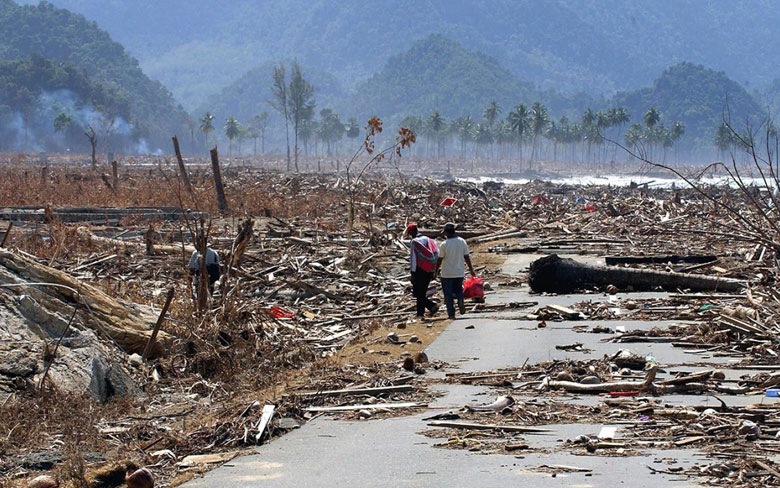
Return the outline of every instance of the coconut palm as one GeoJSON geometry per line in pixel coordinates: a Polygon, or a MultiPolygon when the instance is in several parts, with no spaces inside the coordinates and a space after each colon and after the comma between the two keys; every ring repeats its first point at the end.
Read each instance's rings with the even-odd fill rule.
{"type": "Polygon", "coordinates": [[[200,131],[204,134],[207,145],[208,143],[209,134],[214,131],[214,124],[213,126],[214,117],[211,113],[207,111],[199,117],[199,127],[200,131]]]}
{"type": "Polygon", "coordinates": [[[502,111],[502,107],[495,101],[491,101],[487,108],[483,112],[483,116],[488,123],[488,126],[492,129],[496,120],[502,111]]]}
{"type": "Polygon", "coordinates": [[[513,111],[509,112],[507,119],[513,132],[516,134],[518,146],[519,148],[520,158],[522,161],[522,150],[524,139],[526,139],[530,131],[530,112],[525,104],[518,104],[513,111]]]}
{"type": "Polygon", "coordinates": [[[239,123],[234,116],[230,116],[226,121],[224,128],[225,134],[229,140],[229,155],[232,154],[232,141],[239,136],[241,128],[239,123]]]}

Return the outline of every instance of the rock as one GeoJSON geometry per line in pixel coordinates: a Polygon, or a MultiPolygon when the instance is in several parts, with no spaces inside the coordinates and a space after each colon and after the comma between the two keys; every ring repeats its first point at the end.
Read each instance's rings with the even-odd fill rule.
{"type": "Polygon", "coordinates": [[[556,376],[556,380],[559,381],[566,381],[573,382],[574,380],[573,376],[567,371],[560,371],[556,376]]]}
{"type": "Polygon", "coordinates": [[[606,288],[606,290],[607,294],[614,295],[618,293],[618,288],[614,285],[608,285],[606,288]]]}
{"type": "Polygon", "coordinates": [[[760,436],[761,432],[760,427],[756,423],[749,420],[742,420],[738,428],[738,434],[746,437],[747,440],[756,440],[760,436]]]}
{"type": "Polygon", "coordinates": [[[405,358],[402,365],[403,369],[404,369],[408,371],[414,371],[415,367],[415,361],[410,357],[406,357],[408,358],[405,358]]]}
{"type": "Polygon", "coordinates": [[[598,377],[593,375],[589,375],[582,378],[579,382],[582,384],[599,384],[602,382],[601,381],[598,377]]]}
{"type": "Polygon", "coordinates": [[[358,417],[362,419],[367,419],[372,417],[372,412],[366,409],[363,409],[358,412],[358,417]]]}
{"type": "Polygon", "coordinates": [[[127,488],[154,488],[154,479],[150,471],[145,468],[141,468],[131,473],[127,472],[126,481],[127,488]]]}
{"type": "Polygon", "coordinates": [[[47,475],[40,475],[29,482],[26,486],[26,488],[58,488],[60,485],[59,481],[51,476],[47,475]]]}
{"type": "Polygon", "coordinates": [[[409,338],[409,342],[412,343],[417,343],[421,341],[417,335],[413,335],[409,338]]]}
{"type": "Polygon", "coordinates": [[[399,338],[397,334],[395,332],[391,332],[386,336],[386,341],[389,343],[396,344],[399,342],[399,338]]]}
{"type": "Polygon", "coordinates": [[[415,363],[420,364],[425,364],[429,362],[429,359],[427,355],[424,351],[421,351],[416,354],[414,359],[415,363]]]}
{"type": "Polygon", "coordinates": [[[725,373],[721,370],[714,370],[711,377],[714,380],[720,381],[725,380],[725,373]]]}
{"type": "Polygon", "coordinates": [[[143,365],[143,360],[142,356],[137,353],[133,353],[128,358],[131,365],[141,368],[143,365]]]}
{"type": "MultiPolygon", "coordinates": [[[[72,311],[72,306],[62,304],[53,309],[46,308],[45,303],[55,307],[56,302],[38,302],[31,294],[14,297],[0,296],[0,322],[10,337],[0,345],[0,389],[26,389],[32,385],[36,387],[45,368],[44,359],[44,344],[49,343],[48,354],[53,351],[53,345],[64,332],[72,311]]],[[[109,350],[113,345],[101,341],[93,330],[82,325],[83,317],[77,316],[56,353],[45,381],[60,391],[73,394],[87,394],[102,402],[115,395],[140,394],[140,389],[135,382],[124,370],[121,365],[109,359],[109,350]]],[[[7,280],[5,268],[0,265],[0,283],[7,280]]]]}

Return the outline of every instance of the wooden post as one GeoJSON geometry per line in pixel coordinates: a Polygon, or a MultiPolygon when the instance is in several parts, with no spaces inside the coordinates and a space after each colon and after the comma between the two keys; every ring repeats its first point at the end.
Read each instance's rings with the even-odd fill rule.
{"type": "Polygon", "coordinates": [[[178,139],[175,134],[172,138],[174,149],[178,164],[179,172],[181,174],[184,184],[185,188],[188,193],[192,194],[192,189],[188,174],[182,157],[179,144],[178,139]]]}
{"type": "Polygon", "coordinates": [[[213,175],[218,201],[219,209],[223,213],[229,210],[227,201],[225,196],[219,164],[218,151],[216,146],[210,152],[212,165],[213,175]]]}
{"type": "Polygon", "coordinates": [[[144,362],[148,357],[151,352],[153,346],[159,331],[159,330],[167,312],[174,295],[174,289],[173,287],[169,289],[164,306],[153,329],[152,333],[144,349],[142,356],[144,362]]]}
{"type": "Polygon", "coordinates": [[[115,192],[118,191],[118,164],[116,160],[112,160],[111,164],[112,166],[112,180],[113,188],[115,192]]]}
{"type": "Polygon", "coordinates": [[[13,222],[9,221],[9,223],[2,240],[0,243],[0,248],[4,248],[13,226],[13,222]]]}
{"type": "Polygon", "coordinates": [[[155,231],[153,226],[154,225],[150,224],[145,234],[146,255],[151,256],[155,255],[154,244],[155,231]]]}

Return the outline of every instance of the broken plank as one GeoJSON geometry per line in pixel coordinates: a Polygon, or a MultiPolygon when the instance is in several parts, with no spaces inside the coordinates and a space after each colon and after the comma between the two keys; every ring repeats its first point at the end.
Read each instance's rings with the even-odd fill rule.
{"type": "Polygon", "coordinates": [[[413,391],[414,387],[411,385],[394,385],[396,386],[362,388],[346,389],[332,390],[317,392],[302,393],[301,396],[306,397],[331,396],[338,396],[342,395],[346,396],[357,395],[378,395],[390,393],[397,393],[413,391]]]}
{"type": "Polygon", "coordinates": [[[543,433],[550,432],[550,430],[531,427],[499,424],[483,424],[466,422],[446,421],[432,421],[427,423],[428,426],[435,427],[460,429],[469,430],[499,430],[507,432],[532,433],[543,433]]]}
{"type": "Polygon", "coordinates": [[[349,405],[326,407],[309,407],[303,410],[310,412],[334,412],[351,411],[367,409],[371,410],[376,409],[392,409],[425,407],[427,405],[414,402],[400,402],[398,403],[387,403],[367,404],[349,405]]]}

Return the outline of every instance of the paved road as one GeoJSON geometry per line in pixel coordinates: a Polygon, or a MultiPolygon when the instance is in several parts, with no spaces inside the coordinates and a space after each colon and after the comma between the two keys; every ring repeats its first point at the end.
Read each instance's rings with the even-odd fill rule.
{"type": "MultiPolygon", "coordinates": [[[[256,454],[239,458],[185,485],[190,488],[283,487],[321,486],[395,488],[403,486],[431,487],[494,486],[508,482],[513,485],[533,483],[541,487],[611,487],[615,486],[648,487],[670,486],[681,487],[696,485],[684,477],[650,473],[647,464],[664,470],[674,458],[677,466],[687,467],[697,459],[696,450],[647,452],[640,456],[620,457],[582,456],[554,452],[555,445],[581,434],[596,434],[602,426],[583,424],[548,426],[555,432],[547,435],[526,436],[525,442],[551,453],[520,456],[491,455],[431,447],[440,440],[420,435],[427,428],[421,418],[428,413],[399,418],[353,422],[321,417],[269,444],[258,448],[256,454]],[[533,469],[545,464],[574,466],[592,469],[591,473],[548,474],[533,469]]],[[[448,362],[455,371],[480,371],[521,365],[528,358],[529,364],[554,358],[582,359],[615,353],[622,345],[600,342],[601,334],[576,334],[570,330],[570,323],[556,324],[539,331],[533,322],[516,320],[509,313],[491,318],[456,319],[426,350],[430,358],[448,362]],[[594,351],[589,353],[558,351],[554,345],[580,341],[594,351]]],[[[461,385],[442,386],[445,395],[432,403],[431,409],[458,408],[468,403],[487,403],[496,393],[484,387],[461,385]]],[[[650,352],[665,364],[701,360],[667,344],[631,344],[631,349],[643,354],[650,352]]],[[[497,302],[534,300],[566,305],[586,299],[607,300],[605,296],[530,297],[523,289],[491,295],[489,301],[497,302]]],[[[591,397],[578,397],[571,400],[585,403],[597,401],[591,397]]],[[[646,328],[648,323],[621,323],[629,327],[646,328]]],[[[508,265],[514,270],[526,264],[509,261],[508,265]]],[[[706,397],[696,398],[697,403],[716,402],[706,397]]],[[[669,402],[682,402],[684,398],[669,398],[669,402]]],[[[670,322],[659,322],[652,325],[664,326],[670,322]]],[[[728,359],[716,358],[725,363],[728,359]]]]}

